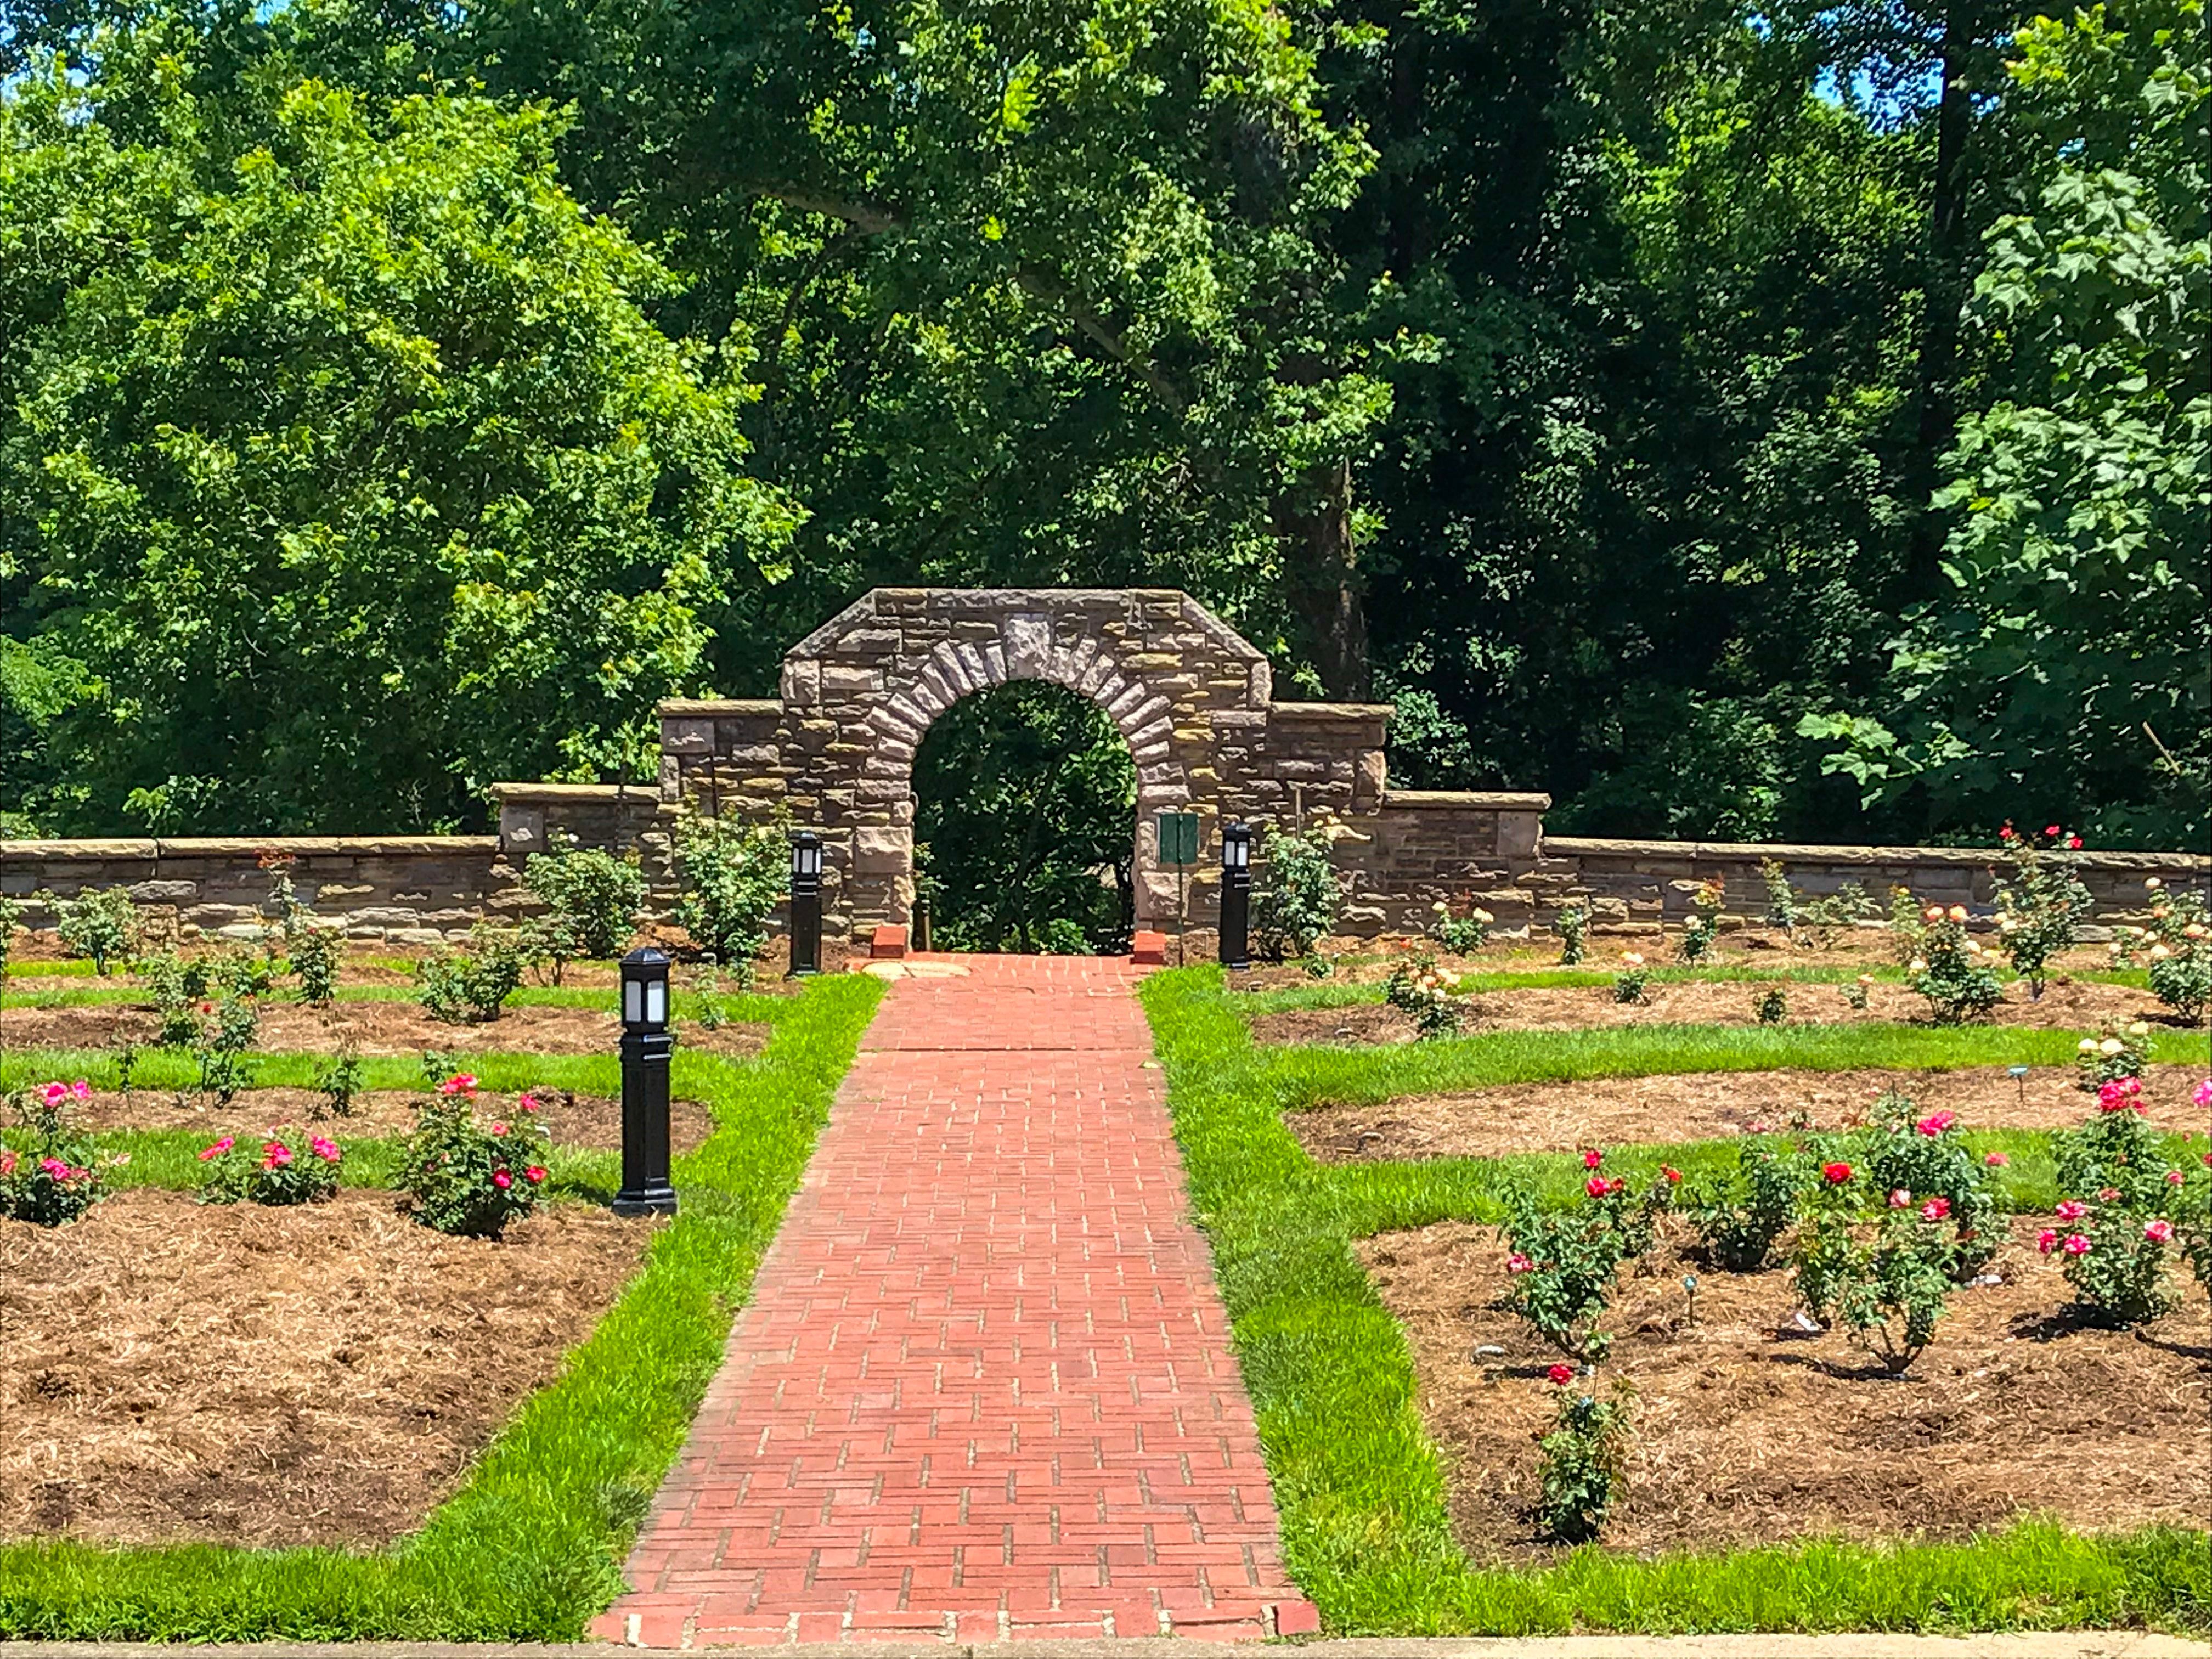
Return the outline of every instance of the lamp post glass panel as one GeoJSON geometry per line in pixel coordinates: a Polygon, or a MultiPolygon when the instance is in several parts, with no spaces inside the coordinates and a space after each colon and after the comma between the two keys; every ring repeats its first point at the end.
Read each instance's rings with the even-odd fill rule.
{"type": "Polygon", "coordinates": [[[670,1178],[670,1069],[675,1039],[669,1028],[671,958],[648,945],[631,952],[620,961],[623,1035],[621,1043],[623,1142],[622,1185],[612,1206],[617,1215],[635,1216],[675,1212],[678,1202],[670,1178]]]}
{"type": "Polygon", "coordinates": [[[1239,969],[1249,968],[1249,912],[1250,882],[1251,828],[1243,823],[1227,823],[1221,829],[1222,881],[1220,902],[1219,957],[1224,967],[1239,969]]]}
{"type": "Polygon", "coordinates": [[[793,836],[791,843],[790,978],[819,974],[821,963],[821,882],[823,851],[819,836],[811,830],[800,830],[793,836]]]}

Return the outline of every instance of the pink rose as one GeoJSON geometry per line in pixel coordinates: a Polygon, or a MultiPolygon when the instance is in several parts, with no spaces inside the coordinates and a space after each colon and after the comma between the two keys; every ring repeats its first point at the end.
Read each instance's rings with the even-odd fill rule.
{"type": "Polygon", "coordinates": [[[475,1075],[463,1073],[452,1075],[439,1085],[439,1093],[449,1097],[463,1094],[473,1094],[477,1090],[478,1081],[475,1075]]]}
{"type": "Polygon", "coordinates": [[[2158,1218],[2147,1223],[2142,1231],[2145,1238],[2163,1244],[2172,1241],[2173,1235],[2173,1230],[2170,1222],[2163,1218],[2158,1218]]]}
{"type": "Polygon", "coordinates": [[[1611,1189],[1606,1178],[1594,1175],[1586,1183],[1585,1191],[1589,1197],[1595,1199],[1605,1197],[1611,1189]]]}
{"type": "Polygon", "coordinates": [[[341,1152],[337,1145],[325,1137],[316,1136],[310,1140],[310,1151],[313,1155],[327,1163],[336,1164],[340,1161],[341,1152]]]}
{"type": "Polygon", "coordinates": [[[533,1184],[541,1183],[546,1179],[547,1170],[542,1166],[532,1165],[527,1167],[525,1171],[526,1178],[533,1184]]]}
{"type": "Polygon", "coordinates": [[[50,1108],[56,1106],[68,1097],[69,1091],[66,1085],[58,1081],[51,1081],[40,1086],[40,1092],[45,1104],[50,1108]]]}
{"type": "Polygon", "coordinates": [[[517,1103],[519,1109],[526,1113],[535,1113],[540,1107],[532,1093],[525,1092],[519,1097],[517,1103]]]}
{"type": "Polygon", "coordinates": [[[0,1176],[12,1176],[18,1166],[18,1155],[10,1150],[0,1148],[0,1176]]]}
{"type": "Polygon", "coordinates": [[[2081,1219],[2087,1212],[2087,1206],[2079,1200],[2067,1200],[2062,1201],[2056,1206],[2054,1213],[2058,1219],[2069,1222],[2081,1219]]]}
{"type": "Polygon", "coordinates": [[[271,1139],[264,1144],[264,1158],[263,1166],[265,1170],[287,1167],[293,1162],[294,1155],[289,1147],[279,1140],[271,1139]]]}
{"type": "Polygon", "coordinates": [[[2176,1170],[2167,1171],[2164,1179],[2168,1186],[2178,1187],[2184,1185],[2186,1178],[2183,1171],[2176,1170]]]}
{"type": "Polygon", "coordinates": [[[2078,1256],[2087,1253],[2091,1248],[2090,1241],[2081,1234],[2075,1233],[2066,1237],[2061,1246],[2063,1252],[2070,1255],[2078,1256]]]}
{"type": "Polygon", "coordinates": [[[2037,1234],[2037,1245],[2040,1253],[2047,1255],[2051,1253],[2057,1244],[2059,1236],[2054,1229],[2044,1229],[2037,1234]]]}
{"type": "Polygon", "coordinates": [[[505,1121],[495,1121],[490,1127],[490,1133],[495,1138],[504,1137],[507,1133],[508,1127],[505,1121]]]}
{"type": "Polygon", "coordinates": [[[40,1160],[40,1169],[51,1178],[66,1180],[70,1176],[70,1167],[59,1160],[51,1158],[46,1158],[40,1160]]]}
{"type": "Polygon", "coordinates": [[[511,1188],[513,1182],[512,1175],[503,1167],[495,1170],[492,1178],[494,1186],[501,1190],[506,1190],[511,1188]]]}
{"type": "Polygon", "coordinates": [[[2098,1194],[2099,1201],[2108,1204],[2116,1201],[2120,1195],[2118,1189],[2107,1187],[2100,1189],[2098,1194]]]}
{"type": "Polygon", "coordinates": [[[1956,1121],[1956,1114],[1947,1109],[1938,1111],[1918,1121],[1915,1128],[1923,1136],[1933,1138],[1939,1136],[1949,1128],[1956,1121]]]}
{"type": "Polygon", "coordinates": [[[2200,1108],[2212,1108],[2212,1079],[2209,1079],[2197,1085],[2191,1094],[2192,1103],[2200,1108]]]}
{"type": "Polygon", "coordinates": [[[1533,1271],[1534,1264],[1526,1255],[1516,1251],[1509,1255],[1507,1265],[1509,1273],[1517,1275],[1533,1271]]]}
{"type": "Polygon", "coordinates": [[[1583,1159],[1585,1168],[1590,1170],[1596,1170],[1601,1164],[1603,1154],[1595,1149],[1589,1149],[1583,1152],[1583,1159]]]}
{"type": "Polygon", "coordinates": [[[222,1138],[202,1151],[198,1155],[200,1161],[210,1161],[230,1151],[235,1143],[234,1138],[226,1136],[222,1138]]]}
{"type": "Polygon", "coordinates": [[[1993,1151],[1986,1155],[1984,1161],[1985,1167],[1996,1169],[2007,1167],[2009,1162],[2008,1156],[2002,1151],[1993,1151]]]}
{"type": "Polygon", "coordinates": [[[78,1079],[70,1085],[70,1092],[76,1100],[82,1101],[88,1099],[90,1091],[88,1082],[83,1079],[78,1079]]]}
{"type": "Polygon", "coordinates": [[[1892,1191],[1888,1196],[1888,1206],[1893,1209],[1901,1209],[1909,1206],[1911,1201],[1911,1194],[1907,1190],[1900,1188],[1892,1191]]]}
{"type": "Polygon", "coordinates": [[[1938,1222],[1948,1218],[1950,1206],[1948,1198],[1939,1195],[1932,1198],[1921,1206],[1919,1213],[1923,1219],[1930,1222],[1938,1222]]]}

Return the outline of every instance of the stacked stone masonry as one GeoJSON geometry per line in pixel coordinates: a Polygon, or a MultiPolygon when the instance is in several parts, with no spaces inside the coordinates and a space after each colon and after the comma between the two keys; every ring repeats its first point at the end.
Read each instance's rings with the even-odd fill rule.
{"type": "MultiPolygon", "coordinates": [[[[0,842],[0,893],[17,896],[122,884],[190,935],[254,931],[269,891],[261,854],[289,850],[301,893],[356,937],[420,945],[459,937],[479,919],[514,920],[532,908],[519,872],[556,836],[638,854],[661,908],[674,898],[673,825],[684,811],[812,827],[824,836],[824,921],[854,939],[908,919],[913,895],[913,762],[932,722],[961,698],[1020,678],[1059,684],[1103,708],[1131,748],[1139,781],[1133,833],[1139,927],[1173,927],[1178,881],[1157,854],[1155,814],[1189,811],[1200,818],[1200,860],[1188,874],[1189,921],[1202,929],[1215,915],[1219,822],[1296,824],[1326,809],[1352,833],[1336,848],[1347,889],[1341,931],[1363,937],[1423,930],[1437,900],[1491,909],[1505,933],[1541,927],[1560,904],[1580,898],[1601,931],[1647,932],[1684,917],[1700,884],[1720,880],[1733,918],[1765,915],[1764,862],[1778,861],[1808,896],[1856,882],[1879,904],[1892,887],[1990,912],[1993,856],[1976,849],[1718,844],[1545,837],[1545,794],[1398,790],[1389,787],[1385,742],[1391,707],[1277,702],[1264,655],[1193,599],[1175,590],[878,590],[864,596],[786,655],[777,698],[665,702],[659,779],[633,785],[497,784],[498,836],[0,842]]],[[[2185,854],[2089,854],[2075,857],[2103,924],[2141,914],[2145,877],[2212,883],[2212,859],[2185,854]]],[[[33,904],[25,921],[46,927],[52,918],[33,904]]]]}

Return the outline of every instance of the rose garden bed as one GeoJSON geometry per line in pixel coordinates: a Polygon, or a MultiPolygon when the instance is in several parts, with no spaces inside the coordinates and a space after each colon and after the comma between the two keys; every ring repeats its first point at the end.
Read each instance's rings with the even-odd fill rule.
{"type": "MultiPolygon", "coordinates": [[[[1654,981],[1641,1003],[1617,1002],[1609,986],[1532,986],[1480,992],[1459,999],[1467,1030],[1570,1031],[1597,1028],[1759,1024],[1753,1004],[1766,991],[1782,989],[1789,1005],[1784,1024],[1929,1024],[1927,1002],[1900,984],[1881,981],[1869,988],[1867,1008],[1850,1007],[1838,984],[1757,981],[1654,981]]],[[[2181,1030],[2149,993],[2123,985],[2072,980],[2051,984],[2039,1001],[2021,983],[2009,986],[1985,1023],[2033,1029],[2094,1030],[2105,1021],[2141,1020],[2181,1030]]],[[[1251,1014],[1249,1021],[1255,1042],[1272,1045],[1322,1044],[1376,1045],[1413,1042],[1417,1035],[1411,1019],[1398,1009],[1377,1001],[1341,1006],[1288,1008],[1251,1014]]]]}
{"type": "Polygon", "coordinates": [[[0,1220],[0,1537],[67,1536],[115,1542],[382,1545],[421,1524],[526,1397],[549,1381],[635,1273],[653,1231],[584,1205],[562,1204],[510,1228],[503,1242],[447,1237],[400,1216],[389,1193],[347,1190],[326,1204],[281,1207],[198,1205],[187,1193],[138,1189],[117,1194],[62,1229],[0,1220]]]}
{"type": "MultiPolygon", "coordinates": [[[[1878,1069],[1694,1073],[1531,1084],[1398,1098],[1376,1105],[1323,1107],[1291,1113],[1286,1121],[1309,1154],[1324,1163],[1504,1157],[1525,1152],[1577,1151],[1584,1147],[1696,1141],[1784,1127],[1801,1113],[1810,1128],[1838,1128],[1863,1121],[1873,1100],[1889,1089],[1908,1095],[1924,1110],[1950,1109],[1972,1127],[2049,1130],[2077,1124],[2092,1108],[2070,1068],[2039,1066],[2017,1080],[2004,1067],[1973,1066],[1946,1071],[1878,1069]]],[[[2202,1067],[2164,1064],[2148,1068],[2144,1115],[2156,1126],[2177,1132],[2204,1129],[2207,1115],[2188,1097],[2205,1073],[2202,1067]]]]}
{"type": "MultiPolygon", "coordinates": [[[[2035,1251],[2033,1219],[2022,1217],[1989,1269],[2003,1281],[1955,1292],[1933,1344],[1905,1378],[1886,1378],[1842,1335],[1798,1331],[1788,1273],[1724,1273],[1679,1250],[1677,1234],[1623,1276],[1606,1327],[1618,1334],[1602,1373],[1631,1389],[1633,1431],[1626,1501],[1605,1528],[1607,1547],[1632,1552],[1767,1543],[1795,1537],[1965,1536],[2030,1513],[2101,1531],[2160,1524],[2201,1527],[2212,1510],[2212,1315],[2192,1285],[2175,1311],[2140,1334],[2075,1324],[2059,1314],[2071,1296],[2053,1260],[2035,1251]],[[1681,1279],[1698,1276],[1694,1321],[1681,1279]]],[[[1447,1455],[1453,1533],[1478,1562],[1548,1553],[1529,1522],[1538,1463],[1533,1438],[1550,1427],[1554,1401],[1544,1372],[1559,1357],[1499,1304],[1509,1279],[1497,1230],[1459,1221],[1363,1239],[1357,1253],[1411,1346],[1421,1421],[1447,1455]]]]}

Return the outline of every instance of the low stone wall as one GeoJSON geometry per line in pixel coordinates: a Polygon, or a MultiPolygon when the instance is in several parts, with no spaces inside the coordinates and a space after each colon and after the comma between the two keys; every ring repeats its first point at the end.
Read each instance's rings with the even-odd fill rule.
{"type": "MultiPolygon", "coordinates": [[[[1999,855],[1994,849],[1684,842],[1552,836],[1542,842],[1547,861],[1572,869],[1572,880],[1556,890],[1555,903],[1571,895],[1589,902],[1595,927],[1609,931],[1648,932],[1686,920],[1699,885],[1718,880],[1726,892],[1724,919],[1764,919],[1769,909],[1762,864],[1778,862],[1798,893],[1818,899],[1855,884],[1886,914],[1892,888],[1904,887],[1925,902],[1966,906],[1985,921],[1993,912],[1999,855]]],[[[2100,939],[2115,924],[2143,919],[2146,881],[2153,874],[2172,883],[2212,884],[2212,858],[2178,853],[2084,852],[2061,855],[2072,864],[2094,901],[2093,937],[2100,939]]]]}
{"type": "Polygon", "coordinates": [[[479,919],[524,914],[530,902],[496,836],[394,836],[0,842],[0,893],[22,902],[25,926],[50,928],[56,918],[34,896],[45,890],[64,899],[87,890],[125,886],[147,917],[173,923],[180,937],[256,937],[274,915],[268,907],[271,878],[260,861],[272,851],[289,854],[295,890],[322,916],[343,921],[349,938],[414,945],[433,945],[465,934],[479,919]]]}

